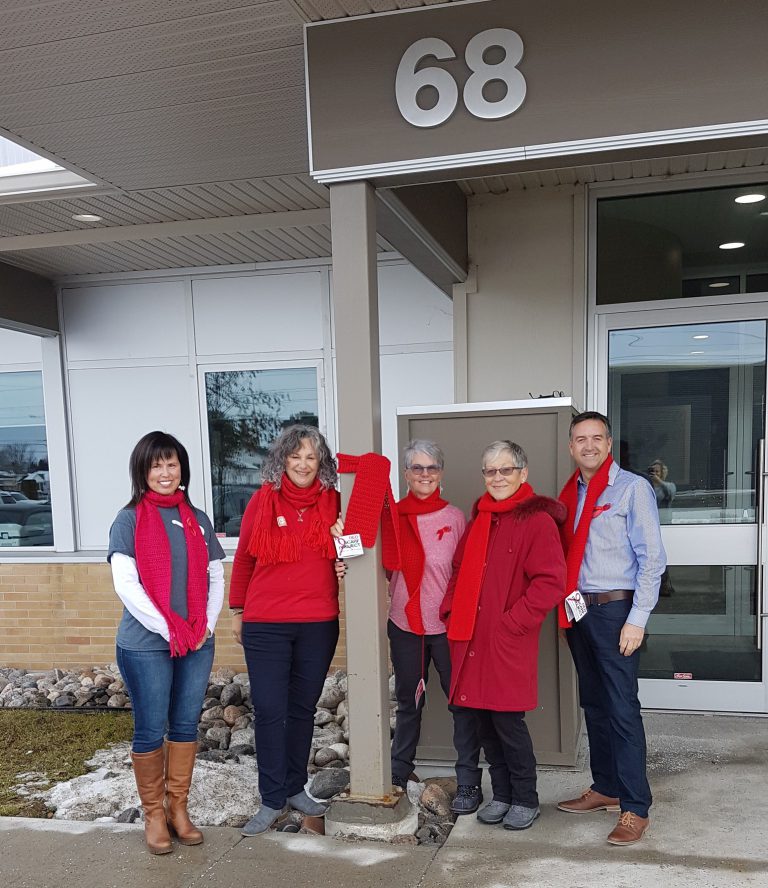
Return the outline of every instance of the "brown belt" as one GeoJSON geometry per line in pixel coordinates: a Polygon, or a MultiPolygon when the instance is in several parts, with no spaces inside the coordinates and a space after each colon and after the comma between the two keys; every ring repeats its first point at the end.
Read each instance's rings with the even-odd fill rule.
{"type": "Polygon", "coordinates": [[[587,606],[604,604],[612,601],[627,600],[632,599],[634,595],[634,590],[611,590],[602,592],[582,592],[581,596],[587,606]]]}

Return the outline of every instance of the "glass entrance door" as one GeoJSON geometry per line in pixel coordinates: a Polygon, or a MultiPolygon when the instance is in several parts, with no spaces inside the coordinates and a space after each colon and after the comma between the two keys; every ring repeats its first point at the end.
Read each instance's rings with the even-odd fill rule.
{"type": "Polygon", "coordinates": [[[655,490],[669,566],[662,579],[659,603],[650,620],[640,662],[641,699],[647,707],[751,711],[766,711],[763,629],[763,541],[765,518],[766,347],[768,332],[768,316],[753,306],[731,306],[728,318],[706,309],[668,309],[662,312],[642,311],[601,315],[599,343],[603,405],[613,424],[614,458],[624,467],[647,478],[655,490]]]}

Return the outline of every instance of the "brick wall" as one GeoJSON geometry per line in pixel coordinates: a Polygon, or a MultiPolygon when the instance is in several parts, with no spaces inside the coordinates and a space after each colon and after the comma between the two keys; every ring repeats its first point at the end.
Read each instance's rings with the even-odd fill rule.
{"type": "MultiPolygon", "coordinates": [[[[115,660],[114,639],[122,608],[112,586],[110,569],[106,563],[54,563],[10,564],[0,564],[0,665],[29,669],[66,668],[106,664],[115,660]]],[[[229,626],[230,618],[226,602],[217,629],[216,666],[227,666],[238,671],[246,671],[241,648],[232,639],[229,626]]],[[[345,669],[345,621],[342,609],[340,638],[331,669],[345,669]]],[[[228,579],[232,564],[225,564],[228,579]]]]}

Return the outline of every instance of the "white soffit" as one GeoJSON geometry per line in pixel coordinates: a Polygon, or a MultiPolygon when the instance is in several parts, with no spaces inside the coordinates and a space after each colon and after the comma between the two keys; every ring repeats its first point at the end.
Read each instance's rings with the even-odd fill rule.
{"type": "Polygon", "coordinates": [[[768,147],[643,160],[608,163],[476,178],[457,181],[465,195],[501,194],[514,191],[650,178],[655,177],[667,177],[715,171],[759,168],[768,165],[768,147]]]}

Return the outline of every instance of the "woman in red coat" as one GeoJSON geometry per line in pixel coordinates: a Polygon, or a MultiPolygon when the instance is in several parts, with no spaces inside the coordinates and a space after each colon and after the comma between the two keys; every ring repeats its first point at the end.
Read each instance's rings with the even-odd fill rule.
{"type": "Polygon", "coordinates": [[[482,460],[486,492],[475,504],[472,519],[454,556],[453,573],[439,614],[448,626],[452,668],[450,704],[474,710],[491,777],[494,799],[477,813],[483,823],[501,823],[508,829],[524,829],[531,826],[540,813],[536,788],[536,763],[524,713],[537,707],[538,634],[546,616],[565,596],[565,564],[557,527],[567,515],[559,501],[536,495],[528,482],[527,455],[516,443],[497,440],[485,449],[482,460]]]}

